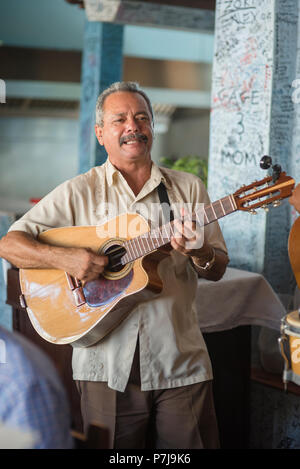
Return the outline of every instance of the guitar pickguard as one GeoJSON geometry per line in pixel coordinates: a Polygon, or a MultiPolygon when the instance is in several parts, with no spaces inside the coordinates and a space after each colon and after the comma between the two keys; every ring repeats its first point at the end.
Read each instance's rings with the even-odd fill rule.
{"type": "Polygon", "coordinates": [[[131,269],[129,273],[125,276],[119,279],[113,280],[109,280],[102,276],[95,280],[86,283],[83,288],[85,299],[88,305],[92,307],[97,307],[105,305],[111,302],[120,296],[126,289],[130,284],[133,278],[133,270],[131,269]]]}

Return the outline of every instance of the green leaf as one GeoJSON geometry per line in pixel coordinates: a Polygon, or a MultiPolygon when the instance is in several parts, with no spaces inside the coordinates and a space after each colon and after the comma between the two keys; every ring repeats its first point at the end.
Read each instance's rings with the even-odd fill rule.
{"type": "Polygon", "coordinates": [[[207,188],[208,164],[208,160],[204,159],[197,155],[186,155],[186,156],[179,158],[175,160],[170,158],[164,157],[161,158],[160,163],[162,166],[170,168],[176,170],[191,173],[201,178],[201,179],[207,188]]]}

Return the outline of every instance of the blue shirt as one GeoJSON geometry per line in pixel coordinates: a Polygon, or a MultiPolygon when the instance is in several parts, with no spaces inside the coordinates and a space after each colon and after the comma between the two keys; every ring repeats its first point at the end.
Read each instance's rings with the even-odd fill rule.
{"type": "Polygon", "coordinates": [[[73,442],[70,432],[70,416],[69,407],[65,390],[50,359],[36,346],[18,333],[8,331],[0,327],[0,419],[5,425],[32,432],[36,437],[33,449],[55,449],[72,448],[73,442]]]}

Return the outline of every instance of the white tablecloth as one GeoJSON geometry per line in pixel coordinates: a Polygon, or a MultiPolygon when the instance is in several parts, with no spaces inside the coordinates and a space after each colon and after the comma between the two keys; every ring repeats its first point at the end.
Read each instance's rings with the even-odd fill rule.
{"type": "Polygon", "coordinates": [[[238,326],[247,325],[257,325],[279,330],[281,318],[288,313],[276,294],[265,278],[259,274],[232,268],[227,268],[226,272],[221,280],[217,282],[210,281],[203,279],[199,279],[197,292],[196,303],[200,327],[202,332],[212,332],[228,330],[238,326]]]}

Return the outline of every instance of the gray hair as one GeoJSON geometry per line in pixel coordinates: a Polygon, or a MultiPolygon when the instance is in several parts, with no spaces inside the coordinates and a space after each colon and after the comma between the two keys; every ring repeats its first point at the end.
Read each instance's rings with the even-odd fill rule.
{"type": "Polygon", "coordinates": [[[140,88],[138,83],[130,81],[126,82],[116,82],[111,85],[100,94],[97,100],[96,107],[96,125],[103,126],[103,117],[104,111],[103,109],[105,100],[110,94],[121,91],[138,93],[144,98],[148,106],[152,119],[152,124],[154,118],[152,106],[150,100],[144,91],[140,88]]]}

